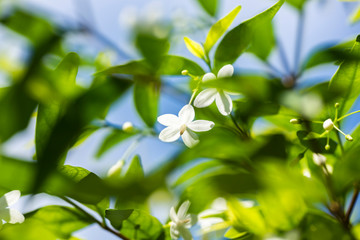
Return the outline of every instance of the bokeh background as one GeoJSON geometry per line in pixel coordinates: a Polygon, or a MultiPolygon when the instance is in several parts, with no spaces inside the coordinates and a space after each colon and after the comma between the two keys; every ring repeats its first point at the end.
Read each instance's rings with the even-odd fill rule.
{"type": "MultiPolygon", "coordinates": [[[[66,48],[90,59],[95,59],[100,52],[107,54],[115,65],[141,58],[133,42],[134,28],[151,23],[162,25],[171,26],[171,29],[159,27],[158,34],[170,34],[171,38],[170,53],[184,56],[197,61],[187,50],[183,41],[184,35],[198,41],[203,41],[211,24],[238,5],[242,5],[242,10],[234,22],[234,26],[271,6],[275,2],[268,0],[221,0],[216,19],[211,17],[201,8],[196,0],[128,0],[1,0],[0,14],[5,15],[15,7],[19,7],[29,12],[40,16],[55,24],[67,29],[82,27],[88,30],[66,35],[66,48]]],[[[305,59],[313,50],[321,46],[335,44],[353,38],[360,33],[360,24],[350,24],[348,18],[358,3],[354,2],[342,2],[335,0],[309,0],[306,5],[303,17],[304,30],[300,40],[298,33],[300,15],[292,6],[284,5],[274,19],[275,33],[289,64],[290,69],[294,69],[296,42],[301,41],[300,59],[305,59]]],[[[119,160],[131,145],[133,149],[125,160],[129,161],[134,154],[139,154],[142,158],[143,168],[148,172],[160,165],[183,146],[175,143],[162,143],[155,137],[147,137],[134,146],[134,139],[127,140],[107,153],[100,159],[95,159],[95,153],[107,131],[103,129],[95,133],[81,145],[71,150],[66,159],[67,164],[84,167],[101,176],[105,176],[109,168],[119,160]]],[[[25,40],[0,25],[0,86],[6,86],[9,80],[3,68],[11,67],[15,68],[24,64],[29,48],[25,40]]],[[[2,150],[6,155],[30,160],[35,152],[34,140],[35,117],[26,130],[14,136],[4,145],[2,150]]],[[[122,99],[115,104],[107,117],[108,122],[120,126],[127,120],[141,128],[145,126],[135,111],[131,91],[122,99]]],[[[333,65],[325,65],[314,69],[299,79],[298,88],[330,79],[337,67],[333,65]]],[[[172,92],[164,92],[160,102],[159,114],[170,113],[176,114],[187,101],[187,96],[176,95],[172,92]]],[[[244,54],[234,65],[236,72],[257,71],[268,72],[269,68],[263,64],[250,54],[244,54]]],[[[170,207],[176,200],[165,195],[162,202],[152,202],[153,214],[163,223],[167,220],[170,207]]],[[[26,197],[18,205],[25,213],[43,205],[54,203],[54,198],[42,194],[29,201],[26,197]]],[[[94,225],[75,233],[75,236],[86,239],[117,239],[94,225]]],[[[91,75],[95,70],[84,65],[79,71],[77,83],[86,86],[90,85],[91,75]]],[[[279,77],[288,70],[283,66],[279,52],[276,48],[271,55],[269,61],[280,70],[279,77]]],[[[165,79],[168,84],[175,84],[186,90],[186,77],[165,79]]],[[[353,114],[343,126],[345,132],[350,132],[359,116],[353,114]]],[[[266,123],[258,121],[258,129],[266,128],[266,123]]],[[[355,209],[354,216],[359,217],[359,210],[355,209]]],[[[359,109],[359,102],[355,108],[359,109]]],[[[161,129],[160,125],[156,128],[161,129]]]]}

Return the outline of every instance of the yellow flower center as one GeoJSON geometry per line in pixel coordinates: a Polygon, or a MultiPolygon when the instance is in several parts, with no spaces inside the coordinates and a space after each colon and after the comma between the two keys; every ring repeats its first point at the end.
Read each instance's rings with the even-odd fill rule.
{"type": "Polygon", "coordinates": [[[180,135],[184,135],[183,134],[186,130],[186,126],[184,123],[180,128],[180,135]]]}

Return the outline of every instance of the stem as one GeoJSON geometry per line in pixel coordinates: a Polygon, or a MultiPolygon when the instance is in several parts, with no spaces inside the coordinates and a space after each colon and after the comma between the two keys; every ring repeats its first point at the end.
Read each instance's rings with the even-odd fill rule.
{"type": "Polygon", "coordinates": [[[285,51],[282,44],[281,43],[279,39],[276,40],[279,51],[280,56],[280,60],[281,60],[286,72],[290,74],[291,70],[290,69],[288,60],[286,56],[285,51]]]}
{"type": "Polygon", "coordinates": [[[345,115],[337,119],[337,121],[340,121],[345,118],[351,115],[358,113],[360,113],[360,110],[356,111],[355,111],[345,115]]]}
{"type": "Polygon", "coordinates": [[[298,76],[295,74],[297,74],[299,67],[300,58],[302,46],[302,41],[304,29],[304,11],[300,11],[298,26],[297,31],[297,35],[295,47],[295,51],[294,68],[294,76],[298,76]]]}
{"type": "Polygon", "coordinates": [[[345,216],[345,221],[348,225],[350,222],[350,220],[351,214],[355,206],[359,193],[359,188],[357,187],[355,187],[353,195],[348,209],[345,216]]]}
{"type": "Polygon", "coordinates": [[[249,138],[248,134],[241,128],[232,114],[230,114],[231,119],[235,126],[238,130],[243,136],[243,137],[248,138],[249,138]]]}
{"type": "Polygon", "coordinates": [[[92,215],[86,211],[81,207],[77,204],[68,198],[66,197],[61,197],[61,199],[62,199],[68,203],[73,206],[80,211],[90,218],[101,227],[105,230],[108,231],[113,234],[124,240],[131,240],[119,232],[116,231],[107,226],[105,223],[103,223],[97,219],[92,215]]]}

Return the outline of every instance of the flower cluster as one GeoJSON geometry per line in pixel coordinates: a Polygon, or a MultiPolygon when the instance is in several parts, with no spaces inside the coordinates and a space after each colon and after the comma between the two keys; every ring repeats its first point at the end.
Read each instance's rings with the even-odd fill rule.
{"type": "MultiPolygon", "coordinates": [[[[157,118],[158,122],[167,127],[161,131],[159,135],[159,139],[164,142],[173,142],[177,140],[181,137],[185,145],[190,148],[196,145],[199,141],[198,137],[194,132],[202,132],[211,130],[215,125],[212,121],[202,120],[194,120],[195,116],[195,111],[191,103],[193,98],[199,89],[199,87],[194,90],[190,103],[186,105],[179,111],[178,116],[171,114],[166,114],[162,115],[157,118]]],[[[215,101],[218,109],[221,114],[225,116],[231,113],[233,104],[230,95],[233,93],[226,92],[220,89],[213,88],[209,88],[200,92],[196,97],[194,101],[194,106],[198,108],[203,108],[208,106],[215,101]]],[[[232,65],[229,64],[222,67],[218,72],[217,77],[212,73],[206,73],[202,78],[202,82],[230,77],[234,74],[234,69],[232,65]]],[[[189,71],[185,70],[181,73],[185,75],[189,75],[189,71]]]]}

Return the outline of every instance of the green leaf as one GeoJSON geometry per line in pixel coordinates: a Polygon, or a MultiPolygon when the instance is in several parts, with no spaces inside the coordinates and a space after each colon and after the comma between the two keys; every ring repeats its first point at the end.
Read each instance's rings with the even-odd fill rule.
{"type": "MultiPolygon", "coordinates": [[[[204,70],[200,66],[194,62],[190,60],[180,56],[167,55],[163,58],[161,66],[157,73],[160,75],[181,75],[182,70],[188,70],[192,74],[197,75],[201,75],[205,74],[204,70]]],[[[144,76],[155,75],[154,71],[148,66],[145,60],[140,60],[138,61],[132,61],[123,65],[114,66],[104,70],[95,73],[95,76],[107,75],[116,74],[124,74],[144,76]]]]}
{"type": "MultiPolygon", "coordinates": [[[[52,129],[60,117],[64,110],[64,102],[58,101],[53,101],[46,104],[40,104],[38,108],[38,112],[37,116],[35,137],[36,151],[38,156],[44,149],[43,149],[48,139],[52,129]]],[[[76,53],[68,53],[54,71],[54,75],[57,75],[56,81],[57,89],[61,89],[61,91],[72,92],[74,88],[80,59],[76,53]]]]}
{"type": "Polygon", "coordinates": [[[308,0],[286,0],[286,2],[294,7],[298,10],[301,11],[303,9],[304,5],[307,1],[308,0]]]}
{"type": "Polygon", "coordinates": [[[238,57],[242,54],[251,43],[253,38],[253,34],[261,28],[265,24],[271,21],[284,2],[284,0],[281,0],[273,6],[267,10],[252,18],[242,23],[227,33],[223,39],[220,43],[216,51],[215,56],[215,64],[216,68],[219,68],[226,64],[235,62],[238,57]]]}
{"type": "Polygon", "coordinates": [[[352,14],[350,18],[350,21],[353,23],[355,23],[359,21],[360,19],[360,6],[357,7],[357,8],[352,14]]]}
{"type": "Polygon", "coordinates": [[[99,148],[96,154],[96,157],[99,158],[102,156],[109,150],[118,144],[127,139],[137,134],[137,131],[134,130],[130,132],[121,130],[119,129],[112,129],[110,133],[106,136],[99,148]]]}
{"type": "Polygon", "coordinates": [[[123,178],[124,178],[125,181],[133,182],[134,181],[142,181],[140,180],[144,179],[144,172],[142,166],[140,157],[137,154],[132,160],[128,169],[123,178]]]}
{"type": "Polygon", "coordinates": [[[238,200],[233,199],[228,202],[229,211],[228,212],[230,221],[232,226],[237,230],[241,232],[245,229],[254,234],[260,236],[264,236],[267,231],[267,227],[264,218],[257,207],[248,208],[244,207],[238,200]]]}
{"type": "Polygon", "coordinates": [[[309,68],[315,67],[321,64],[329,63],[334,62],[340,62],[344,60],[360,58],[357,56],[351,53],[351,50],[354,45],[355,41],[351,39],[351,41],[344,42],[337,45],[325,48],[322,47],[311,52],[310,54],[304,62],[302,68],[304,70],[311,69],[309,68]]]}
{"type": "Polygon", "coordinates": [[[98,72],[93,75],[97,76],[106,75],[116,74],[120,74],[139,75],[151,75],[153,71],[147,64],[145,60],[139,60],[137,61],[131,61],[122,65],[114,66],[98,72]]]}
{"type": "Polygon", "coordinates": [[[214,16],[216,15],[217,9],[219,4],[218,0],[197,0],[198,2],[209,15],[214,16]]]}
{"type": "Polygon", "coordinates": [[[155,70],[159,68],[164,57],[168,51],[170,46],[169,42],[167,38],[160,38],[154,35],[155,34],[150,34],[146,32],[140,32],[136,35],[135,44],[136,46],[149,65],[155,70]]]}
{"type": "Polygon", "coordinates": [[[252,42],[249,51],[253,53],[259,58],[264,61],[266,61],[275,45],[276,45],[276,42],[274,34],[273,27],[272,23],[269,21],[260,26],[258,30],[254,32],[252,42]],[[266,39],[266,41],[263,40],[266,39]]]}
{"type": "Polygon", "coordinates": [[[38,174],[34,187],[39,188],[51,171],[55,170],[60,160],[69,148],[74,144],[84,128],[94,119],[103,115],[111,103],[120,97],[130,85],[128,81],[116,79],[109,79],[109,81],[92,88],[79,96],[69,105],[66,111],[63,115],[57,122],[49,135],[48,140],[44,145],[43,149],[37,157],[38,159],[38,174]]]}
{"type": "Polygon", "coordinates": [[[29,39],[34,45],[39,45],[51,35],[54,30],[52,26],[46,20],[36,16],[24,11],[17,10],[6,18],[1,19],[1,23],[5,24],[7,27],[29,39]]]}
{"type": "Polygon", "coordinates": [[[204,45],[205,52],[209,52],[219,39],[226,31],[230,26],[233,21],[240,11],[242,6],[238,6],[234,9],[228,14],[223,18],[214,24],[210,29],[205,42],[204,45]]]}
{"type": "Polygon", "coordinates": [[[306,215],[300,226],[301,231],[300,232],[300,238],[303,239],[313,240],[322,239],[336,240],[337,239],[347,240],[354,239],[335,219],[331,217],[326,213],[318,211],[314,211],[306,215]]]}
{"type": "Polygon", "coordinates": [[[161,84],[158,80],[151,77],[139,76],[135,76],[134,95],[134,101],[136,109],[139,114],[141,118],[149,127],[153,127],[156,122],[158,111],[158,104],[160,96],[160,88],[161,84]]]}
{"type": "MultiPolygon", "coordinates": [[[[357,60],[346,60],[342,62],[337,71],[331,80],[329,84],[329,91],[341,90],[343,93],[339,101],[340,105],[339,110],[339,116],[341,116],[349,111],[355,101],[359,95],[360,89],[360,58],[357,60]]],[[[357,41],[352,48],[351,53],[355,55],[360,57],[360,36],[358,36],[357,41]]]]}
{"type": "Polygon", "coordinates": [[[2,230],[0,234],[1,235],[1,239],[8,240],[25,239],[23,240],[44,239],[49,240],[66,239],[70,238],[73,232],[77,231],[93,223],[93,220],[79,211],[73,208],[62,206],[47,206],[25,215],[25,223],[13,225],[7,224],[2,230]]]}
{"type": "Polygon", "coordinates": [[[184,39],[187,49],[195,56],[202,59],[205,59],[205,54],[203,46],[197,42],[187,37],[184,37],[184,39]]]}
{"type": "Polygon", "coordinates": [[[162,225],[156,218],[150,215],[143,211],[136,209],[132,209],[130,210],[106,210],[106,216],[110,221],[113,227],[120,231],[124,235],[131,239],[138,240],[157,239],[163,234],[163,230],[162,225]]]}
{"type": "Polygon", "coordinates": [[[2,114],[0,114],[0,125],[2,126],[0,129],[0,142],[4,142],[17,132],[24,129],[27,125],[35,109],[37,103],[34,97],[40,89],[30,89],[34,81],[34,78],[38,77],[38,72],[41,65],[42,58],[56,45],[61,38],[57,35],[53,35],[45,42],[39,48],[35,48],[30,58],[26,69],[22,75],[21,79],[16,79],[16,83],[14,85],[3,90],[0,99],[0,107],[2,114]]]}
{"type": "Polygon", "coordinates": [[[182,70],[188,70],[190,74],[200,76],[205,74],[204,70],[196,63],[186,58],[180,56],[168,55],[169,56],[165,56],[163,60],[162,65],[158,72],[161,75],[181,75],[182,70]]]}

